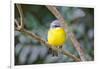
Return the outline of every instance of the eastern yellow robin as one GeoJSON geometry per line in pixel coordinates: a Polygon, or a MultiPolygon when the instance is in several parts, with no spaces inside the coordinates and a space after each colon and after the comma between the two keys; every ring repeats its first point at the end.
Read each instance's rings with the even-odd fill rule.
{"type": "MultiPolygon", "coordinates": [[[[61,24],[59,20],[55,20],[51,23],[50,28],[48,32],[48,43],[53,46],[57,48],[62,48],[62,47],[66,40],[66,34],[62,24],[61,24]]],[[[55,57],[55,55],[58,56],[58,52],[56,52],[52,51],[52,53],[55,57]]]]}

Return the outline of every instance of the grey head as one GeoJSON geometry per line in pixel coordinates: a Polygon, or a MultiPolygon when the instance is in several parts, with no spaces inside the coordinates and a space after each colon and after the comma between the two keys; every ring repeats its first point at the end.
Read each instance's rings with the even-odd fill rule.
{"type": "Polygon", "coordinates": [[[59,20],[56,20],[52,21],[52,22],[50,26],[51,30],[53,28],[63,27],[60,22],[59,20]]]}

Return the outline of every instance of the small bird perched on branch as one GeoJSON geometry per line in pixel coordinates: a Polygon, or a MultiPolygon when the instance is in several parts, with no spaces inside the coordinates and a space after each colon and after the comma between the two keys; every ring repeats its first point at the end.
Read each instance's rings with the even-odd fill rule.
{"type": "MultiPolygon", "coordinates": [[[[55,20],[51,23],[50,28],[48,32],[48,43],[53,46],[57,48],[62,48],[62,47],[66,40],[66,33],[63,27],[62,22],[61,24],[59,20],[55,20]]],[[[52,51],[51,49],[50,49],[53,55],[54,56],[58,56],[59,54],[59,52],[52,51]]]]}

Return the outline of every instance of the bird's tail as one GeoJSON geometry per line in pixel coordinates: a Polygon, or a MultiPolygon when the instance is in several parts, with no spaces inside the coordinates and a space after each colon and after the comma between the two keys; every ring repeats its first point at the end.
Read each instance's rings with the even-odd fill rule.
{"type": "MultiPolygon", "coordinates": [[[[53,55],[51,56],[59,56],[60,52],[59,51],[55,51],[50,48],[49,49],[48,53],[51,54],[53,55]]],[[[62,49],[62,46],[58,46],[57,48],[62,49]]]]}

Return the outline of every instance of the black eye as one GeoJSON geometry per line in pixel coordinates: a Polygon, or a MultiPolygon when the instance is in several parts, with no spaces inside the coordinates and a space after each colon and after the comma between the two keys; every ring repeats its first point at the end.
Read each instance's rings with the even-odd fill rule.
{"type": "Polygon", "coordinates": [[[54,25],[54,27],[61,27],[58,25],[54,25]]]}

